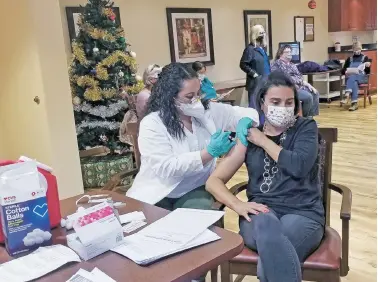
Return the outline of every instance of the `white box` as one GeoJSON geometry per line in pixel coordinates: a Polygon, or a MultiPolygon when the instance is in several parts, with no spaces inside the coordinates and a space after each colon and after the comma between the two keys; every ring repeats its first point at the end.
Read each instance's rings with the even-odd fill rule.
{"type": "Polygon", "coordinates": [[[80,217],[76,219],[74,225],[75,233],[67,235],[67,245],[72,249],[84,260],[88,260],[101,254],[115,247],[123,241],[123,232],[122,227],[119,221],[112,211],[109,211],[110,206],[106,203],[101,203],[101,204],[91,207],[80,213],[80,217]]]}

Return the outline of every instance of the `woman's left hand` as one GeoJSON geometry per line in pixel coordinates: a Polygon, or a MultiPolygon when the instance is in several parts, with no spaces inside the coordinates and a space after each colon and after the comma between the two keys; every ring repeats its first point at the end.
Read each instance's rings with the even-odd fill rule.
{"type": "Polygon", "coordinates": [[[267,138],[263,132],[262,132],[257,128],[250,128],[248,134],[247,138],[249,142],[250,142],[256,145],[257,146],[262,147],[267,138]]]}

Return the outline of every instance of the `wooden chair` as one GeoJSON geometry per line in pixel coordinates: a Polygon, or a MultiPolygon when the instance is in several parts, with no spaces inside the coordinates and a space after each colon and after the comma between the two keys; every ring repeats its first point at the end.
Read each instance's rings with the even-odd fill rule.
{"type": "MultiPolygon", "coordinates": [[[[304,263],[302,267],[303,279],[307,281],[332,282],[337,282],[341,281],[340,277],[347,276],[349,269],[348,261],[349,249],[349,221],[351,217],[351,211],[352,193],[347,187],[331,183],[332,161],[332,153],[333,143],[337,141],[337,129],[333,128],[320,128],[319,157],[319,174],[323,195],[323,201],[326,217],[325,235],[318,249],[311,254],[304,263]],[[337,232],[330,227],[330,194],[332,189],[342,195],[342,200],[340,213],[340,217],[342,221],[342,239],[337,232]]],[[[235,281],[241,282],[246,275],[257,276],[257,268],[258,254],[246,247],[241,253],[230,261],[221,265],[221,282],[232,282],[232,274],[238,275],[235,281]]],[[[247,188],[247,181],[234,186],[229,190],[236,195],[247,188]]],[[[225,207],[218,202],[214,206],[222,210],[225,207]]],[[[217,281],[215,276],[213,281],[217,281]]]]}
{"type": "Polygon", "coordinates": [[[138,140],[139,122],[134,122],[136,123],[128,123],[127,126],[127,133],[130,134],[132,141],[133,145],[133,149],[136,167],[131,170],[125,170],[118,173],[112,176],[102,189],[102,190],[106,191],[127,192],[122,189],[124,188],[119,186],[119,185],[123,179],[130,176],[134,176],[139,172],[140,164],[140,153],[138,145],[138,140]]]}
{"type": "MultiPolygon", "coordinates": [[[[362,91],[362,93],[364,97],[364,108],[366,108],[366,102],[367,98],[369,100],[369,104],[372,105],[372,98],[370,92],[371,85],[370,78],[371,75],[375,75],[372,73],[371,73],[367,75],[367,77],[368,79],[366,84],[359,84],[359,91],[362,91]]],[[[341,91],[341,97],[340,95],[341,100],[343,99],[346,87],[346,85],[342,83],[340,93],[341,91]]],[[[344,106],[343,105],[340,101],[340,107],[344,106]]],[[[341,79],[340,81],[342,81],[341,79]]]]}

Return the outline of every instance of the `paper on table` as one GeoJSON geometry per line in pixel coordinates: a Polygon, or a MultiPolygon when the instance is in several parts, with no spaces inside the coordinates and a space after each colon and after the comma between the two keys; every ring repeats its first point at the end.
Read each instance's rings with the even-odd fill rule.
{"type": "Polygon", "coordinates": [[[42,247],[30,254],[25,256],[0,265],[0,281],[24,282],[36,279],[51,272],[69,262],[80,262],[81,260],[77,254],[69,248],[62,245],[54,245],[47,247],[42,247]]]}
{"type": "Polygon", "coordinates": [[[127,224],[128,225],[123,226],[123,231],[127,233],[132,233],[130,232],[134,231],[147,224],[145,221],[133,221],[127,224]]]}
{"type": "Polygon", "coordinates": [[[65,282],[116,282],[115,280],[111,278],[106,274],[97,268],[95,268],[90,272],[89,272],[83,269],[79,269],[76,274],[75,274],[68,280],[65,282]]]}
{"type": "Polygon", "coordinates": [[[177,245],[184,245],[202,233],[211,225],[219,220],[224,215],[223,211],[204,210],[179,208],[140,231],[138,234],[158,240],[164,240],[177,245]]]}
{"type": "Polygon", "coordinates": [[[189,209],[179,208],[145,228],[139,232],[140,234],[151,238],[167,240],[174,243],[184,244],[195,238],[224,215],[224,212],[220,211],[203,210],[195,209],[189,209]]]}
{"type": "Polygon", "coordinates": [[[221,238],[215,233],[207,229],[205,231],[195,238],[189,242],[185,244],[178,247],[172,248],[171,242],[167,241],[159,241],[144,237],[140,236],[140,232],[137,233],[124,238],[124,243],[112,249],[112,251],[120,254],[130,259],[136,263],[142,265],[148,264],[155,261],[167,256],[186,250],[215,241],[221,238]]]}
{"type": "Polygon", "coordinates": [[[124,224],[133,221],[141,221],[147,219],[142,211],[135,211],[130,213],[120,215],[119,217],[121,224],[124,224]]]}

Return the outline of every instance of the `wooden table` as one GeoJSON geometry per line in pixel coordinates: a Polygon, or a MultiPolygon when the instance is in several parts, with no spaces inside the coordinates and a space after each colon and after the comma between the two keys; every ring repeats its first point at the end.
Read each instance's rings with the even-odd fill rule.
{"type": "MultiPolygon", "coordinates": [[[[67,280],[81,268],[91,271],[95,266],[117,281],[143,282],[150,281],[158,282],[181,281],[189,281],[198,277],[204,273],[214,268],[237,255],[242,251],[244,244],[240,235],[217,227],[211,227],[211,230],[218,234],[222,239],[164,259],[148,266],[139,266],[127,258],[110,251],[105,253],[86,262],[74,263],[63,267],[59,270],[52,273],[36,281],[50,282],[51,281],[58,282],[67,280]]],[[[143,211],[149,224],[168,214],[168,211],[124,196],[119,194],[109,192],[115,201],[121,201],[126,202],[126,206],[119,209],[120,214],[127,213],[133,211],[143,211]]],[[[62,216],[66,216],[76,211],[75,202],[81,195],[61,201],[61,206],[62,216]]],[[[66,230],[59,227],[52,231],[54,244],[66,244],[66,230]]],[[[12,259],[3,247],[0,247],[0,264],[12,259]]],[[[90,194],[99,194],[100,192],[91,192],[90,194]]]]}

